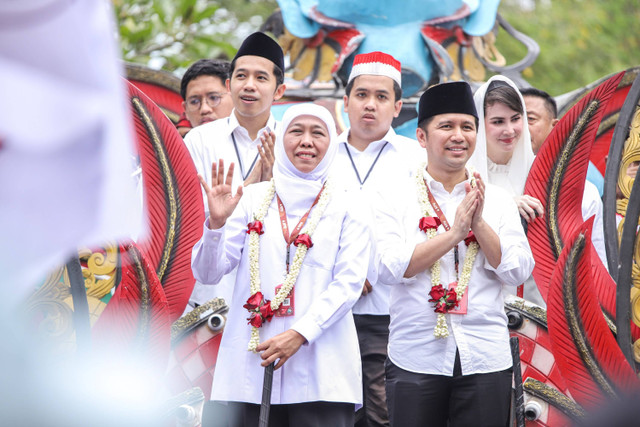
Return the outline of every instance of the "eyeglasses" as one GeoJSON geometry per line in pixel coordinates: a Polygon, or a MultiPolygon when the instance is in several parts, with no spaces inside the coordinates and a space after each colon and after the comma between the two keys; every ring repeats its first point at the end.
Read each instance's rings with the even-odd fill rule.
{"type": "MultiPolygon", "coordinates": [[[[217,93],[213,92],[204,96],[204,98],[209,107],[214,108],[219,105],[223,96],[228,94],[226,93],[217,93]]],[[[187,110],[192,111],[197,111],[201,109],[202,103],[202,97],[192,97],[187,100],[186,105],[187,110]]]]}

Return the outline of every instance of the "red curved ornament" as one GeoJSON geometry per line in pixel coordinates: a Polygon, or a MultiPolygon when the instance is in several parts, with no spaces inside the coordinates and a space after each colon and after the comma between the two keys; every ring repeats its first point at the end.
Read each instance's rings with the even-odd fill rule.
{"type": "Polygon", "coordinates": [[[556,361],[573,398],[581,405],[587,409],[600,405],[608,398],[615,398],[621,392],[626,392],[640,388],[640,383],[626,360],[604,318],[592,285],[595,279],[592,269],[592,254],[595,250],[590,240],[592,220],[589,220],[574,232],[574,236],[566,240],[566,244],[558,260],[549,289],[548,298],[548,322],[549,332],[556,361]]]}
{"type": "Polygon", "coordinates": [[[127,63],[126,68],[127,80],[133,84],[150,98],[167,116],[174,124],[177,124],[184,110],[182,105],[183,101],[180,91],[181,79],[170,73],[159,70],[154,70],[138,64],[127,63]]]}
{"type": "MultiPolygon", "coordinates": [[[[555,127],[543,145],[532,166],[526,183],[524,193],[539,199],[545,208],[545,221],[534,221],[529,225],[527,235],[536,263],[533,273],[534,278],[542,296],[546,300],[549,283],[558,257],[568,237],[573,235],[583,222],[581,211],[581,204],[591,148],[608,102],[624,74],[620,73],[602,83],[588,94],[566,114],[555,127]]],[[[599,262],[595,253],[593,263],[599,262]]]]}
{"type": "Polygon", "coordinates": [[[92,330],[94,346],[108,350],[137,351],[153,357],[162,367],[166,362],[170,347],[170,328],[171,324],[167,302],[161,285],[153,269],[139,247],[133,242],[122,243],[119,249],[120,279],[113,295],[92,330]]]}
{"type": "Polygon", "coordinates": [[[144,187],[145,203],[149,220],[149,237],[144,241],[139,243],[142,250],[155,270],[164,290],[169,307],[170,318],[173,322],[181,316],[191,294],[195,281],[190,267],[191,252],[192,248],[201,236],[204,219],[203,197],[194,164],[184,143],[174,126],[153,102],[135,86],[129,83],[129,93],[136,134],[144,187]]]}

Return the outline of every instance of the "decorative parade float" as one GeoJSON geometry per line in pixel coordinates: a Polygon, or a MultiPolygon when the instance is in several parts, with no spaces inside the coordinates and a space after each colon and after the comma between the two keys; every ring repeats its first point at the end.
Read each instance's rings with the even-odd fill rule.
{"type": "MultiPolygon", "coordinates": [[[[548,138],[531,169],[525,192],[541,200],[545,208],[544,221],[536,221],[526,230],[536,262],[534,277],[548,310],[514,296],[504,301],[512,337],[518,337],[514,361],[521,366],[521,378],[516,368],[513,418],[519,425],[559,427],[584,419],[587,413],[640,387],[637,372],[640,356],[640,245],[635,238],[640,209],[640,184],[626,174],[627,166],[640,160],[640,87],[639,68],[632,68],[558,98],[562,118],[548,138]],[[579,208],[590,161],[604,178],[604,217],[608,271],[596,255],[590,240],[590,221],[583,222],[579,208]]],[[[182,316],[195,281],[190,270],[191,248],[199,238],[204,217],[200,187],[190,156],[174,126],[182,112],[178,77],[128,64],[129,98],[138,143],[140,180],[149,219],[150,236],[139,242],[112,242],[101,248],[81,249],[78,258],[51,275],[27,303],[34,328],[69,352],[81,347],[90,338],[95,346],[113,346],[143,350],[155,364],[167,365],[167,394],[178,396],[168,404],[168,417],[198,425],[203,401],[208,399],[227,306],[217,298],[182,316]],[[90,322],[90,328],[77,328],[90,322]]],[[[404,111],[394,123],[397,132],[413,137],[417,123],[415,105],[421,92],[433,83],[464,79],[477,88],[492,72],[506,75],[523,87],[528,85],[519,74],[539,55],[535,41],[516,31],[497,14],[498,0],[460,1],[413,0],[402,7],[379,0],[360,2],[279,0],[280,9],[267,20],[263,29],[276,36],[289,59],[287,94],[273,109],[278,117],[289,103],[311,101],[326,106],[334,115],[340,131],[348,128],[348,119],[342,110],[342,95],[353,55],[374,50],[387,51],[403,63],[404,111]],[[506,64],[495,44],[497,32],[504,31],[526,45],[527,55],[515,64],[506,64]],[[420,17],[414,11],[427,11],[420,17]]]]}

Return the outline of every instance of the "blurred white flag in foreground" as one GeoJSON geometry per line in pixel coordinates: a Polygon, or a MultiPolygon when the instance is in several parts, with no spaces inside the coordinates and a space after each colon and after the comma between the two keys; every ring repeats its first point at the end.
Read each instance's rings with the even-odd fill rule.
{"type": "Polygon", "coordinates": [[[20,317],[23,299],[31,293],[53,267],[63,264],[82,246],[91,246],[113,239],[139,235],[143,224],[141,210],[132,177],[134,153],[129,110],[118,57],[111,3],[106,0],[0,0],[0,344],[3,350],[0,355],[0,407],[0,425],[127,426],[157,425],[160,373],[149,372],[149,364],[134,354],[89,352],[63,353],[47,347],[20,317]]]}
{"type": "Polygon", "coordinates": [[[141,207],[131,178],[134,149],[130,126],[129,110],[125,102],[125,88],[119,63],[110,3],[103,0],[3,0],[0,5],[0,296],[6,307],[17,303],[53,267],[64,263],[80,244],[90,246],[106,240],[140,234],[142,225],[141,207]]]}

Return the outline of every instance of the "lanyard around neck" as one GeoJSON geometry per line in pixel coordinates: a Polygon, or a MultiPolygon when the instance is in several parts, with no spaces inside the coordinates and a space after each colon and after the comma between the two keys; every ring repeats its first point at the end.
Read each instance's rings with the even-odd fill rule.
{"type": "Polygon", "coordinates": [[[324,184],[311,206],[303,216],[290,234],[287,220],[285,207],[278,195],[276,194],[277,203],[280,217],[280,221],[284,239],[287,244],[286,267],[289,272],[289,261],[290,245],[295,241],[306,222],[309,215],[314,206],[317,204],[325,187],[324,184]]]}
{"type": "Polygon", "coordinates": [[[348,147],[348,142],[345,143],[345,147],[353,168],[355,172],[357,178],[361,186],[365,183],[373,169],[380,157],[382,152],[389,142],[387,140],[383,146],[382,146],[373,162],[368,171],[363,181],[360,176],[348,147]]]}
{"type": "MultiPolygon", "coordinates": [[[[256,155],[247,172],[245,173],[244,167],[242,161],[235,137],[232,130],[231,136],[240,169],[241,174],[243,181],[246,180],[253,169],[259,157],[259,151],[256,155]]],[[[274,132],[276,127],[276,125],[274,122],[274,132]]],[[[230,119],[228,119],[228,124],[230,124],[230,119]]]]}

